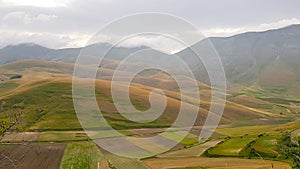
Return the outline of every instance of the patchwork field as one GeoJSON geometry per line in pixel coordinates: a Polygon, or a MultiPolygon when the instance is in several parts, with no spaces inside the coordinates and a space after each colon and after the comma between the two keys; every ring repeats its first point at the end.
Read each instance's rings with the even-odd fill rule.
{"type": "MultiPolygon", "coordinates": [[[[132,159],[116,156],[96,146],[82,129],[73,107],[71,76],[73,65],[55,62],[37,61],[24,61],[10,64],[0,67],[0,76],[3,80],[0,84],[0,119],[6,119],[16,112],[22,112],[22,118],[14,127],[12,131],[8,133],[1,139],[1,143],[10,144],[0,147],[1,154],[7,155],[0,159],[0,164],[6,167],[13,164],[20,168],[31,169],[30,163],[35,168],[44,168],[52,162],[50,168],[73,169],[79,168],[96,169],[101,168],[110,169],[177,168],[195,169],[210,168],[218,169],[223,168],[255,168],[259,169],[268,168],[290,168],[296,163],[289,155],[284,153],[290,143],[288,134],[295,133],[293,137],[299,142],[298,132],[293,131],[300,129],[300,123],[297,117],[300,111],[299,103],[300,99],[295,96],[280,97],[280,91],[276,90],[253,88],[232,90],[228,92],[228,98],[219,128],[214,133],[210,140],[200,144],[198,137],[209,109],[211,92],[208,86],[199,81],[200,94],[202,99],[200,103],[187,96],[181,96],[172,81],[167,75],[160,72],[144,72],[147,77],[137,77],[130,88],[130,97],[132,105],[139,110],[147,110],[150,106],[148,95],[153,89],[162,88],[167,97],[167,106],[162,115],[157,119],[149,123],[137,123],[124,118],[117,110],[112,99],[110,91],[111,87],[110,79],[112,73],[109,66],[105,67],[103,72],[99,72],[99,78],[96,82],[96,97],[105,119],[112,127],[124,135],[131,136],[128,140],[146,150],[150,152],[160,151],[172,143],[179,143],[168,152],[144,159],[132,159]],[[189,134],[182,140],[183,131],[179,128],[171,132],[162,134],[176,119],[180,106],[181,100],[190,107],[189,111],[196,107],[200,106],[195,125],[189,134]],[[159,134],[164,138],[157,147],[150,142],[142,142],[138,139],[154,136],[159,134]],[[9,77],[22,74],[21,78],[11,79],[9,77]],[[29,155],[20,156],[16,155],[22,153],[29,155]],[[15,159],[19,163],[12,163],[15,159]]],[[[101,132],[92,131],[88,134],[97,139],[114,138],[115,134],[108,130],[102,129],[101,132]]],[[[122,83],[118,87],[122,89],[122,83]]],[[[127,72],[123,72],[125,77],[127,72]]]]}

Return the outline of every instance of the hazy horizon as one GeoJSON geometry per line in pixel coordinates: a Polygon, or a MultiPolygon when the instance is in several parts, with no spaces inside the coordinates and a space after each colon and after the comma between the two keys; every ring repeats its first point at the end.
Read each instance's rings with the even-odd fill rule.
{"type": "MultiPolygon", "coordinates": [[[[300,20],[299,16],[300,12],[297,7],[299,2],[291,0],[283,2],[275,3],[271,1],[235,1],[233,0],[225,2],[213,1],[192,1],[186,2],[176,1],[150,1],[152,2],[131,0],[126,2],[117,0],[110,1],[104,0],[97,1],[91,0],[83,2],[78,0],[51,0],[39,2],[28,0],[19,1],[15,0],[0,0],[0,18],[2,21],[0,27],[1,38],[0,43],[0,48],[10,45],[25,43],[35,43],[46,47],[55,49],[64,48],[72,48],[85,46],[88,41],[99,29],[113,20],[126,16],[138,13],[149,12],[165,13],[179,17],[190,22],[198,28],[200,33],[204,34],[207,37],[225,37],[251,31],[262,31],[284,27],[293,24],[299,24],[300,20]]],[[[152,47],[156,45],[162,48],[168,48],[163,45],[166,42],[174,48],[170,51],[180,50],[178,46],[162,39],[161,37],[142,37],[127,45],[135,46],[139,46],[143,45],[152,47]]],[[[103,35],[102,42],[106,42],[110,43],[109,35],[103,35]]]]}

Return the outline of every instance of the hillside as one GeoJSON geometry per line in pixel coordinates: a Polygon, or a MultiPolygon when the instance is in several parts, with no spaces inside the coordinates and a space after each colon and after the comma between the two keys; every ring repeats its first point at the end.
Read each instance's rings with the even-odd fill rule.
{"type": "MultiPolygon", "coordinates": [[[[71,84],[71,75],[72,65],[67,63],[30,60],[28,61],[21,61],[2,66],[0,69],[2,75],[22,74],[22,78],[10,80],[8,79],[0,83],[1,94],[0,98],[3,103],[1,110],[1,117],[5,116],[14,111],[21,111],[25,113],[23,121],[21,126],[26,130],[77,130],[81,128],[77,120],[72,101],[71,84]]],[[[228,99],[221,123],[226,124],[236,123],[247,124],[280,123],[281,119],[293,119],[300,110],[298,106],[292,104],[297,104],[300,100],[287,100],[284,102],[277,102],[275,94],[274,99],[265,91],[242,91],[236,90],[227,92],[231,94],[228,99]]],[[[165,90],[167,97],[167,106],[162,116],[153,122],[144,124],[139,124],[128,121],[118,113],[113,104],[110,91],[110,81],[100,79],[96,81],[96,90],[98,102],[101,109],[104,113],[104,116],[110,121],[111,125],[117,128],[160,127],[168,127],[175,119],[179,110],[181,96],[175,91],[165,90]]],[[[149,108],[148,96],[150,91],[154,88],[133,82],[130,91],[131,101],[136,108],[144,110],[149,108]]],[[[199,82],[202,89],[200,90],[201,96],[201,105],[196,125],[203,125],[206,116],[210,105],[210,90],[199,82]]],[[[151,81],[151,78],[158,79],[165,74],[155,74],[156,75],[143,77],[151,81]]],[[[143,79],[142,75],[138,79],[143,79]]]]}
{"type": "MultiPolygon", "coordinates": [[[[191,48],[201,55],[209,57],[209,53],[206,53],[206,46],[209,41],[213,44],[221,59],[222,60],[229,86],[233,87],[234,86],[243,85],[250,86],[254,85],[266,88],[275,88],[285,90],[289,94],[299,95],[299,87],[300,71],[299,67],[300,63],[299,57],[300,51],[300,25],[293,25],[279,29],[271,30],[261,32],[250,32],[228,37],[214,37],[206,39],[195,44],[191,48]],[[274,76],[273,72],[276,72],[276,76],[274,76]]],[[[195,72],[202,75],[202,81],[207,81],[207,75],[203,69],[203,65],[188,48],[176,54],[185,59],[188,60],[188,64],[194,67],[195,72]]]]}
{"type": "MultiPolygon", "coordinates": [[[[203,56],[209,57],[210,53],[206,49],[209,42],[213,44],[221,59],[224,67],[229,87],[245,86],[250,87],[250,86],[266,88],[272,88],[283,91],[287,94],[300,96],[300,71],[299,67],[300,63],[299,59],[300,49],[300,25],[293,25],[279,29],[271,30],[261,32],[249,32],[236,35],[229,37],[213,37],[205,39],[193,45],[192,48],[198,53],[203,56]],[[272,75],[275,70],[277,72],[276,76],[272,75]]],[[[98,43],[82,48],[76,48],[60,49],[56,50],[43,47],[36,44],[30,44],[10,45],[0,50],[0,63],[2,64],[25,59],[35,59],[51,61],[60,61],[73,63],[81,50],[83,49],[89,53],[85,54],[97,56],[98,53],[103,53],[103,50],[108,49],[112,46],[106,43],[98,43]]],[[[100,66],[108,69],[114,69],[123,58],[140,50],[149,48],[143,46],[141,47],[126,48],[124,47],[115,47],[106,55],[106,59],[100,66]]],[[[189,64],[199,81],[209,83],[206,71],[202,63],[189,48],[175,54],[184,59],[189,64]]],[[[151,56],[151,61],[159,64],[166,63],[174,67],[177,65],[172,62],[172,56],[153,50],[147,54],[151,56]]],[[[144,79],[139,82],[145,85],[149,84],[149,79],[144,79]]],[[[136,67],[138,63],[132,63],[136,67]]],[[[104,75],[106,77],[107,71],[104,75]]]]}

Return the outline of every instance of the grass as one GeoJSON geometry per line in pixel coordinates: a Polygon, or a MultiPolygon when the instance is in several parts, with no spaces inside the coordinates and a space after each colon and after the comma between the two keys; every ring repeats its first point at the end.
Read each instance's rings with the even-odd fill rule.
{"type": "MultiPolygon", "coordinates": [[[[0,118],[5,116],[13,112],[23,111],[24,113],[22,121],[19,125],[26,130],[31,131],[58,131],[67,130],[72,131],[77,130],[81,130],[81,126],[78,121],[73,105],[71,85],[70,81],[48,81],[46,80],[42,82],[36,82],[23,89],[23,87],[11,94],[2,96],[2,100],[5,101],[4,109],[0,115],[0,118]]],[[[136,123],[125,118],[115,110],[111,98],[106,93],[110,83],[106,82],[103,88],[99,87],[95,90],[100,90],[97,93],[98,99],[102,101],[102,106],[107,108],[107,111],[102,111],[105,118],[112,127],[119,130],[123,129],[138,128],[162,128],[169,127],[176,117],[176,109],[170,104],[168,109],[163,115],[153,122],[147,123],[136,123]]],[[[138,89],[136,94],[133,96],[132,101],[138,109],[145,109],[149,103],[141,99],[138,93],[143,89],[138,89]]],[[[149,91],[143,93],[144,96],[149,91]]],[[[176,101],[176,105],[180,101],[172,100],[176,101]]],[[[99,84],[101,87],[102,83],[99,84]]]]}
{"type": "Polygon", "coordinates": [[[198,139],[200,138],[196,137],[195,136],[195,135],[188,133],[187,136],[182,139],[182,135],[181,134],[183,133],[179,132],[178,133],[176,132],[167,132],[162,134],[160,134],[164,137],[177,142],[186,145],[184,146],[188,146],[193,145],[198,143],[198,139]]]}
{"type": "MultiPolygon", "coordinates": [[[[47,80],[34,84],[29,84],[30,88],[23,90],[19,90],[9,95],[2,97],[5,102],[4,109],[0,115],[0,118],[13,112],[20,111],[24,112],[23,119],[18,127],[23,128],[28,131],[58,131],[69,130],[67,131],[81,130],[81,127],[79,123],[73,107],[71,88],[71,84],[69,80],[57,81],[48,81],[47,80]]],[[[177,116],[177,112],[179,109],[180,101],[172,97],[168,97],[168,104],[165,112],[155,121],[148,123],[136,123],[126,119],[116,111],[109,93],[110,83],[106,81],[99,81],[99,86],[97,82],[96,94],[98,99],[102,101],[99,107],[103,106],[100,110],[105,109],[102,113],[110,125],[115,129],[119,130],[135,128],[164,128],[168,127],[173,123],[177,116]]],[[[228,119],[228,122],[237,120],[238,119],[244,119],[248,120],[252,118],[257,118],[257,113],[247,110],[243,107],[238,107],[235,105],[231,105],[226,108],[227,113],[224,113],[224,119],[228,119]]],[[[131,90],[133,94],[131,100],[134,106],[138,109],[143,110],[147,109],[149,105],[148,96],[150,90],[146,87],[140,87],[132,86],[131,90]]],[[[193,140],[186,138],[182,143],[187,145],[194,144],[193,140]]],[[[7,89],[15,87],[14,84],[8,84],[7,89]]],[[[276,108],[283,112],[285,108],[281,107],[276,108]]],[[[199,119],[200,119],[205,112],[203,113],[199,113],[199,119]]],[[[208,110],[209,106],[204,108],[208,110]]],[[[200,120],[195,121],[200,122],[200,120]]]]}
{"type": "Polygon", "coordinates": [[[170,151],[159,155],[156,157],[162,158],[187,157],[197,157],[201,155],[205,152],[208,148],[213,147],[218,144],[221,140],[211,140],[209,141],[208,141],[199,145],[194,146],[187,148],[182,149],[173,151],[170,151]]]}
{"type": "Polygon", "coordinates": [[[110,168],[115,169],[120,169],[118,168],[127,169],[149,169],[138,159],[128,158],[122,157],[108,153],[104,153],[105,157],[109,160],[108,161],[110,168]]]}
{"type": "Polygon", "coordinates": [[[267,125],[251,126],[247,126],[228,128],[217,128],[215,132],[225,135],[233,137],[248,135],[251,136],[256,136],[260,134],[266,134],[273,135],[279,137],[285,132],[289,132],[289,133],[295,130],[300,129],[300,120],[293,120],[295,121],[284,123],[286,124],[267,125]]]}
{"type": "Polygon", "coordinates": [[[295,96],[287,94],[286,95],[287,89],[285,88],[272,88],[258,89],[248,88],[244,90],[240,93],[247,95],[248,96],[254,97],[260,99],[267,99],[267,100],[271,98],[274,99],[278,99],[282,101],[284,101],[280,103],[293,102],[300,102],[300,100],[299,96],[295,96]]]}
{"type": "Polygon", "coordinates": [[[296,121],[289,122],[287,123],[274,128],[273,131],[280,132],[289,132],[289,133],[295,130],[300,129],[300,120],[296,120],[296,121]]]}
{"type": "Polygon", "coordinates": [[[218,129],[217,132],[222,134],[227,135],[228,139],[222,143],[206,151],[205,155],[209,157],[239,157],[256,158],[269,159],[291,163],[291,159],[288,159],[287,150],[282,150],[282,147],[285,147],[282,142],[281,138],[285,135],[299,129],[300,125],[299,120],[295,120],[297,121],[288,122],[284,124],[276,125],[250,126],[230,128],[226,128],[218,129]]]}
{"type": "MultiPolygon", "coordinates": [[[[23,124],[30,130],[75,130],[82,129],[77,119],[73,106],[71,94],[71,85],[65,83],[54,82],[48,83],[42,85],[18,94],[9,97],[5,99],[6,103],[4,107],[6,111],[14,107],[15,104],[23,103],[23,107],[21,111],[25,112],[24,113],[24,117],[23,124]]],[[[18,112],[18,109],[14,110],[18,112]]]]}
{"type": "Polygon", "coordinates": [[[249,135],[253,136],[257,136],[258,135],[266,132],[270,132],[273,129],[279,126],[277,125],[263,125],[259,126],[245,126],[241,127],[227,128],[222,128],[216,129],[216,132],[221,134],[233,137],[240,136],[249,135]]]}
{"type": "Polygon", "coordinates": [[[204,155],[208,157],[239,157],[246,158],[267,159],[276,161],[280,161],[295,165],[297,163],[293,163],[293,159],[290,154],[296,154],[294,151],[298,149],[294,148],[290,148],[288,143],[287,145],[283,140],[284,136],[296,130],[300,130],[300,125],[299,120],[295,120],[297,121],[288,122],[284,124],[273,125],[253,126],[238,127],[230,128],[226,128],[218,129],[217,132],[222,134],[227,135],[227,140],[221,143],[214,147],[207,150],[204,155]]]}
{"type": "Polygon", "coordinates": [[[69,168],[76,169],[93,169],[97,168],[98,164],[98,161],[102,166],[105,162],[106,163],[105,159],[103,155],[99,149],[94,143],[86,141],[87,142],[75,142],[67,144],[66,151],[65,149],[64,155],[61,162],[60,169],[71,169],[69,168]]]}
{"type": "Polygon", "coordinates": [[[207,155],[211,157],[215,157],[226,156],[233,157],[244,156],[243,151],[243,150],[248,144],[254,140],[256,140],[252,137],[235,137],[237,138],[232,138],[221,143],[211,149],[208,150],[206,154],[207,155]]]}
{"type": "Polygon", "coordinates": [[[75,141],[80,141],[87,140],[90,138],[84,133],[86,132],[80,131],[47,131],[45,132],[41,132],[39,138],[38,137],[37,141],[44,142],[58,142],[75,141]]]}
{"type": "Polygon", "coordinates": [[[275,136],[265,135],[267,136],[263,136],[257,139],[256,140],[254,145],[253,146],[254,150],[261,156],[266,157],[275,158],[277,157],[279,153],[278,152],[278,145],[277,147],[278,141],[277,142],[278,137],[275,136]]]}
{"type": "Polygon", "coordinates": [[[10,91],[17,88],[19,85],[18,83],[12,82],[7,82],[3,83],[0,83],[0,94],[2,94],[6,92],[10,91]]]}
{"type": "MultiPolygon", "coordinates": [[[[81,127],[78,121],[75,111],[73,107],[73,103],[71,89],[71,83],[55,82],[47,82],[49,83],[44,83],[26,91],[14,94],[9,96],[4,99],[5,103],[3,113],[1,113],[0,118],[12,112],[20,111],[24,112],[24,116],[20,125],[30,131],[44,131],[81,130],[81,127]]],[[[167,127],[170,125],[156,122],[156,121],[149,123],[145,124],[141,124],[137,123],[127,120],[118,113],[116,112],[103,112],[106,119],[110,125],[116,129],[140,128],[145,127],[150,128],[163,127],[167,127]]],[[[106,97],[104,94],[101,98],[106,97]]],[[[109,101],[109,98],[105,99],[109,101]]]]}
{"type": "Polygon", "coordinates": [[[287,116],[294,116],[297,111],[296,108],[291,106],[290,104],[291,102],[295,103],[297,101],[289,100],[285,100],[277,98],[271,98],[269,99],[265,98],[259,99],[252,96],[252,97],[244,95],[238,95],[240,96],[231,97],[229,100],[236,103],[252,108],[258,109],[261,110],[268,112],[272,112],[274,114],[279,114],[287,116]]]}

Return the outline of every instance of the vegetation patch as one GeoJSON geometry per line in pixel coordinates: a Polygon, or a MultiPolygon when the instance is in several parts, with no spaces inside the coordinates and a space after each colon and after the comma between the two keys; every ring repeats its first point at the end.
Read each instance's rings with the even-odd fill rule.
{"type": "Polygon", "coordinates": [[[75,141],[84,141],[89,140],[89,138],[84,131],[47,131],[45,132],[41,132],[37,140],[37,141],[44,142],[58,142],[75,141]]]}
{"type": "Polygon", "coordinates": [[[232,157],[245,156],[244,152],[243,150],[255,139],[252,137],[237,137],[235,138],[231,138],[227,140],[220,143],[216,146],[207,150],[205,153],[206,156],[213,157],[221,157],[225,156],[232,157]]]}
{"type": "Polygon", "coordinates": [[[277,148],[278,143],[277,138],[276,136],[264,135],[257,139],[256,139],[255,143],[252,148],[259,154],[259,156],[270,158],[275,158],[279,155],[278,150],[278,146],[277,148]]]}
{"type": "Polygon", "coordinates": [[[18,83],[10,82],[6,82],[4,83],[0,83],[0,94],[3,94],[7,92],[17,88],[19,85],[18,83]]]}
{"type": "Polygon", "coordinates": [[[71,169],[69,168],[76,169],[94,169],[98,167],[98,163],[102,165],[106,163],[105,159],[103,155],[99,149],[95,144],[91,142],[86,141],[84,142],[75,142],[67,144],[66,149],[63,156],[60,167],[60,169],[71,169]]]}

